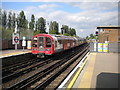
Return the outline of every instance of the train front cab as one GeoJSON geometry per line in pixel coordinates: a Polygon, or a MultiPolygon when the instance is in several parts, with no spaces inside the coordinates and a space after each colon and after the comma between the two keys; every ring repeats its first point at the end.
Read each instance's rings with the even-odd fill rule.
{"type": "Polygon", "coordinates": [[[43,35],[39,34],[39,35],[36,36],[38,37],[33,37],[33,41],[32,45],[33,47],[32,48],[32,52],[33,54],[37,54],[37,56],[39,56],[50,55],[54,53],[54,46],[52,42],[53,42],[53,38],[49,35],[43,35]]]}

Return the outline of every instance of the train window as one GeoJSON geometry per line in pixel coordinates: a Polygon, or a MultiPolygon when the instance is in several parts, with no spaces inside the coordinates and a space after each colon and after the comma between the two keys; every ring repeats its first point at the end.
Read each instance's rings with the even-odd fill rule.
{"type": "Polygon", "coordinates": [[[62,41],[60,40],[58,40],[59,44],[62,44],[62,41]]]}
{"type": "Polygon", "coordinates": [[[40,48],[44,47],[44,37],[39,37],[39,47],[42,47],[40,48]]]}
{"type": "Polygon", "coordinates": [[[37,47],[37,40],[33,40],[32,42],[32,46],[35,47],[37,47]]]}
{"type": "Polygon", "coordinates": [[[51,47],[51,39],[48,37],[46,37],[46,48],[49,47],[51,47]]]}
{"type": "Polygon", "coordinates": [[[55,41],[55,47],[57,47],[57,41],[55,41]]]}

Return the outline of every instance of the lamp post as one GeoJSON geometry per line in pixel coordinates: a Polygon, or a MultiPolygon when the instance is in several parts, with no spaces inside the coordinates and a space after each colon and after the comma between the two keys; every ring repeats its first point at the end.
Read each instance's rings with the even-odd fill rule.
{"type": "Polygon", "coordinates": [[[49,21],[46,21],[46,29],[48,32],[49,34],[49,21]]]}

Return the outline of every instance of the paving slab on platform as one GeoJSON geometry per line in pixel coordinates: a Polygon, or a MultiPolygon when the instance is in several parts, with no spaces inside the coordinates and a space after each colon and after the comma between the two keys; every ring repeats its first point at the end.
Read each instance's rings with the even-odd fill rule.
{"type": "Polygon", "coordinates": [[[118,72],[118,55],[120,55],[120,53],[90,53],[90,56],[89,54],[88,59],[89,59],[86,65],[84,70],[83,71],[82,76],[80,75],[81,78],[78,78],[76,81],[73,87],[74,89],[75,87],[75,85],[77,89],[78,88],[118,88],[118,75],[120,78],[119,74],[120,76],[120,72],[118,72]],[[77,87],[76,85],[75,84],[77,84],[77,87]]]}
{"type": "Polygon", "coordinates": [[[96,56],[96,60],[93,73],[91,85],[91,88],[117,88],[118,86],[118,77],[120,74],[120,72],[118,72],[118,55],[120,55],[120,54],[116,53],[98,53],[96,56]]]}

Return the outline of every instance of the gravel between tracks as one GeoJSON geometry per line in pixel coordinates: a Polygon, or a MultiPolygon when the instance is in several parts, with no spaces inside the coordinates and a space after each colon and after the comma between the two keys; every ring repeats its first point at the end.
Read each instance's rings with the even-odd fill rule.
{"type": "Polygon", "coordinates": [[[53,62],[52,62],[41,67],[31,72],[25,74],[21,76],[14,80],[12,80],[8,82],[3,84],[2,87],[2,88],[6,88],[10,86],[23,80],[31,76],[32,76],[38,72],[43,70],[45,68],[49,66],[58,62],[58,60],[53,62]]]}

